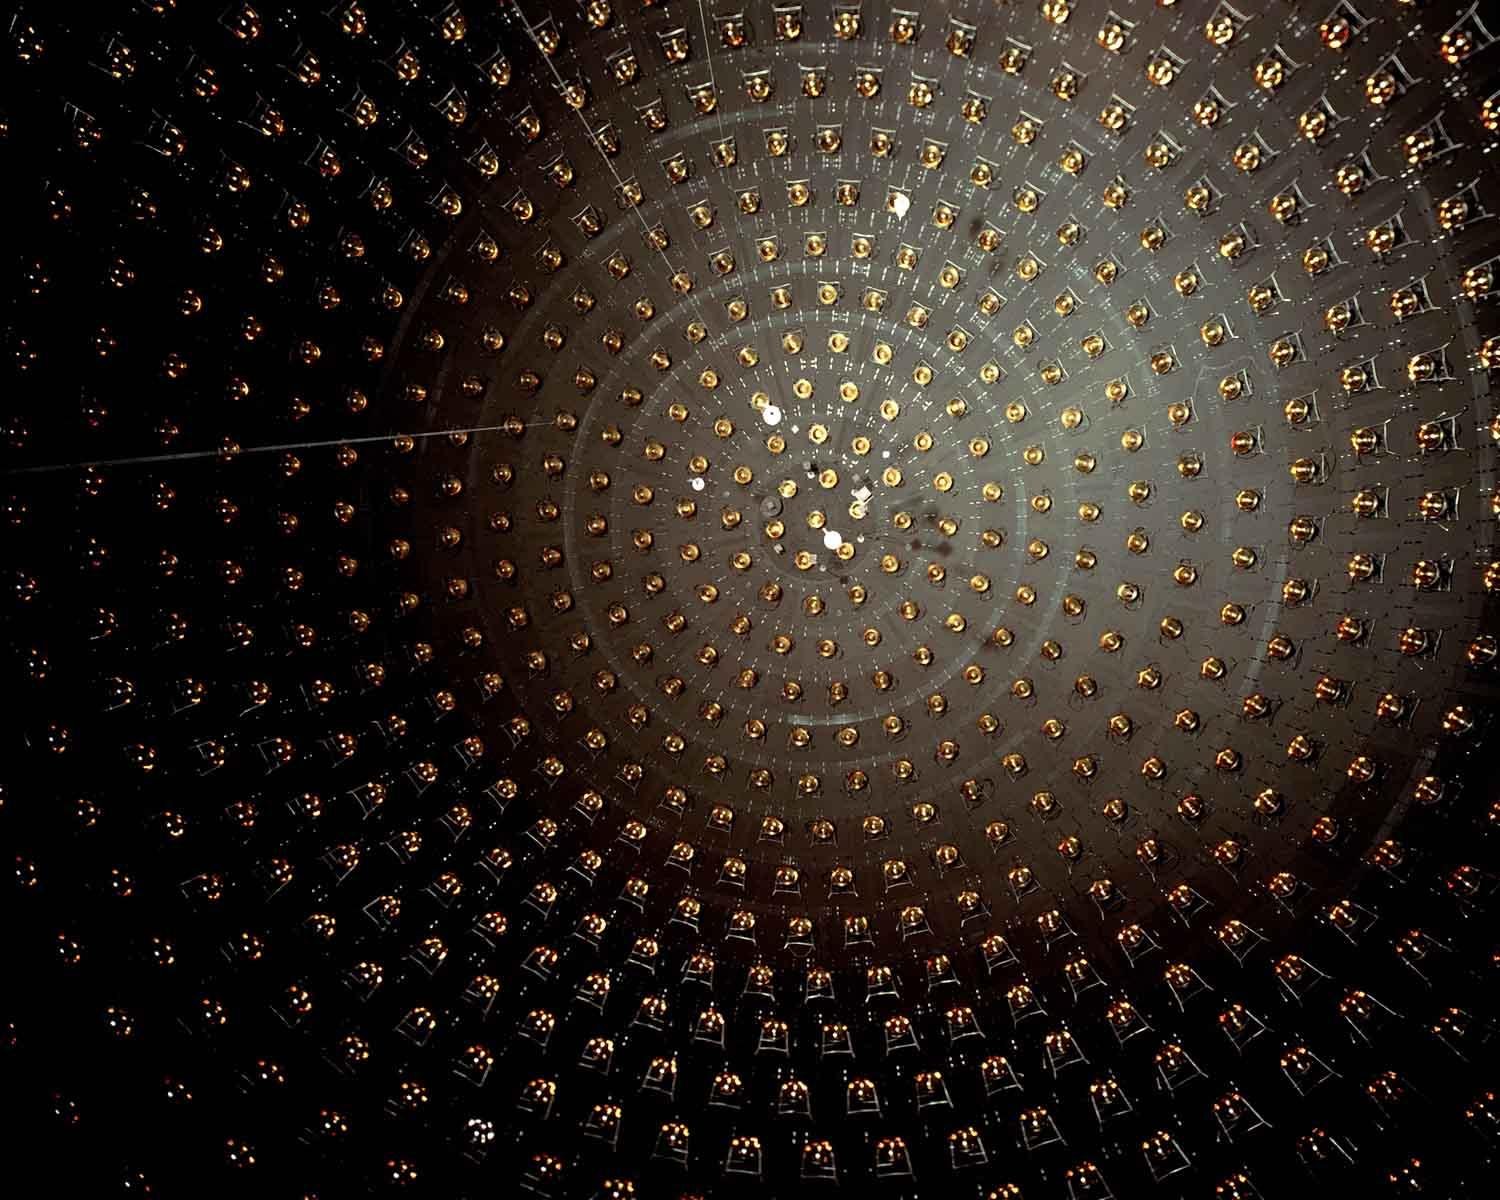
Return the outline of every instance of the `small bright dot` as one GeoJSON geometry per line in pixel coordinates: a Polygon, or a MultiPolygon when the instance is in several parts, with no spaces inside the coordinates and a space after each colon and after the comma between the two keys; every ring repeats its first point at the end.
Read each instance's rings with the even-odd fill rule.
{"type": "Polygon", "coordinates": [[[768,425],[774,426],[780,423],[782,415],[780,408],[774,405],[768,405],[762,412],[762,419],[768,425]]]}
{"type": "Polygon", "coordinates": [[[823,536],[823,542],[826,548],[830,550],[837,550],[842,543],[843,540],[838,532],[831,530],[827,530],[823,536]]]}
{"type": "Polygon", "coordinates": [[[695,476],[690,479],[690,485],[693,490],[698,491],[702,491],[705,487],[705,482],[703,477],[695,476]]]}

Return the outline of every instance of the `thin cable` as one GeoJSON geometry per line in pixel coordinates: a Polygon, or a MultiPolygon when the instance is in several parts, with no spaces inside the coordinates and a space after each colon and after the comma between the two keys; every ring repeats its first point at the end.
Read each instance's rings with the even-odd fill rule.
{"type": "Polygon", "coordinates": [[[724,127],[722,111],[719,100],[712,55],[712,43],[703,0],[698,0],[697,5],[704,37],[705,53],[709,76],[709,81],[714,97],[715,105],[714,110],[717,121],[720,138],[724,138],[724,127]]]}
{"type": "MultiPolygon", "coordinates": [[[[565,92],[568,86],[549,55],[543,49],[535,30],[518,4],[512,8],[539,54],[553,76],[560,90],[565,92]]],[[[574,109],[564,100],[564,105],[572,111],[583,126],[589,144],[593,146],[608,169],[622,195],[626,182],[616,169],[613,162],[600,146],[581,111],[574,109]]],[[[631,208],[641,225],[649,246],[654,244],[651,237],[652,229],[641,213],[639,206],[632,204],[631,208]]],[[[658,248],[658,252],[670,273],[669,278],[677,274],[678,270],[667,256],[666,250],[658,248]]],[[[696,298],[685,295],[697,307],[696,298]]]]}
{"type": "MultiPolygon", "coordinates": [[[[509,427],[505,424],[410,432],[395,432],[357,437],[265,445],[239,448],[229,457],[240,457],[245,455],[348,446],[390,441],[397,438],[407,437],[414,440],[450,436],[454,434],[474,434],[503,431],[509,427]]],[[[216,449],[105,459],[91,459],[70,463],[57,463],[8,468],[0,473],[7,477],[100,467],[107,467],[178,462],[222,457],[223,451],[216,449]]],[[[552,425],[550,421],[525,423],[525,428],[538,428],[552,425]]]]}

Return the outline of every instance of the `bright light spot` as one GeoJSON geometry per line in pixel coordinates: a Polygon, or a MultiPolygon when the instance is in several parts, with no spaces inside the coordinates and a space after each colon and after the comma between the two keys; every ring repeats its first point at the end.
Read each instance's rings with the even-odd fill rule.
{"type": "Polygon", "coordinates": [[[823,542],[826,548],[830,550],[836,551],[842,543],[843,540],[838,532],[831,530],[826,530],[823,536],[823,542]]]}
{"type": "Polygon", "coordinates": [[[782,418],[782,413],[779,407],[774,405],[769,405],[763,409],[761,413],[763,421],[768,425],[773,426],[779,424],[782,418]]]}
{"type": "Polygon", "coordinates": [[[694,476],[689,481],[692,489],[696,491],[702,491],[705,487],[705,482],[703,478],[699,476],[694,476]]]}
{"type": "Polygon", "coordinates": [[[903,192],[893,191],[889,197],[889,209],[897,218],[904,218],[910,206],[910,197],[903,192]]]}

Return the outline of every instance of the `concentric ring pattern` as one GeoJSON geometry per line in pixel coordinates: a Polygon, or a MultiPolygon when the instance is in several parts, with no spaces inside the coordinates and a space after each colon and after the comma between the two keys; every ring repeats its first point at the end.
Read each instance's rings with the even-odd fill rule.
{"type": "Polygon", "coordinates": [[[28,1147],[11,1158],[81,1194],[610,1197],[789,1196],[851,1184],[894,1197],[1281,1197],[1333,1186],[1448,1197],[1484,1196],[1495,1166],[1495,696],[1500,336],[1500,13],[1444,0],[776,4],[758,0],[192,5],[142,0],[102,15],[28,3],[10,23],[1,130],[14,199],[5,456],[11,728],[2,820],[15,857],[8,1040],[28,1147]]]}

